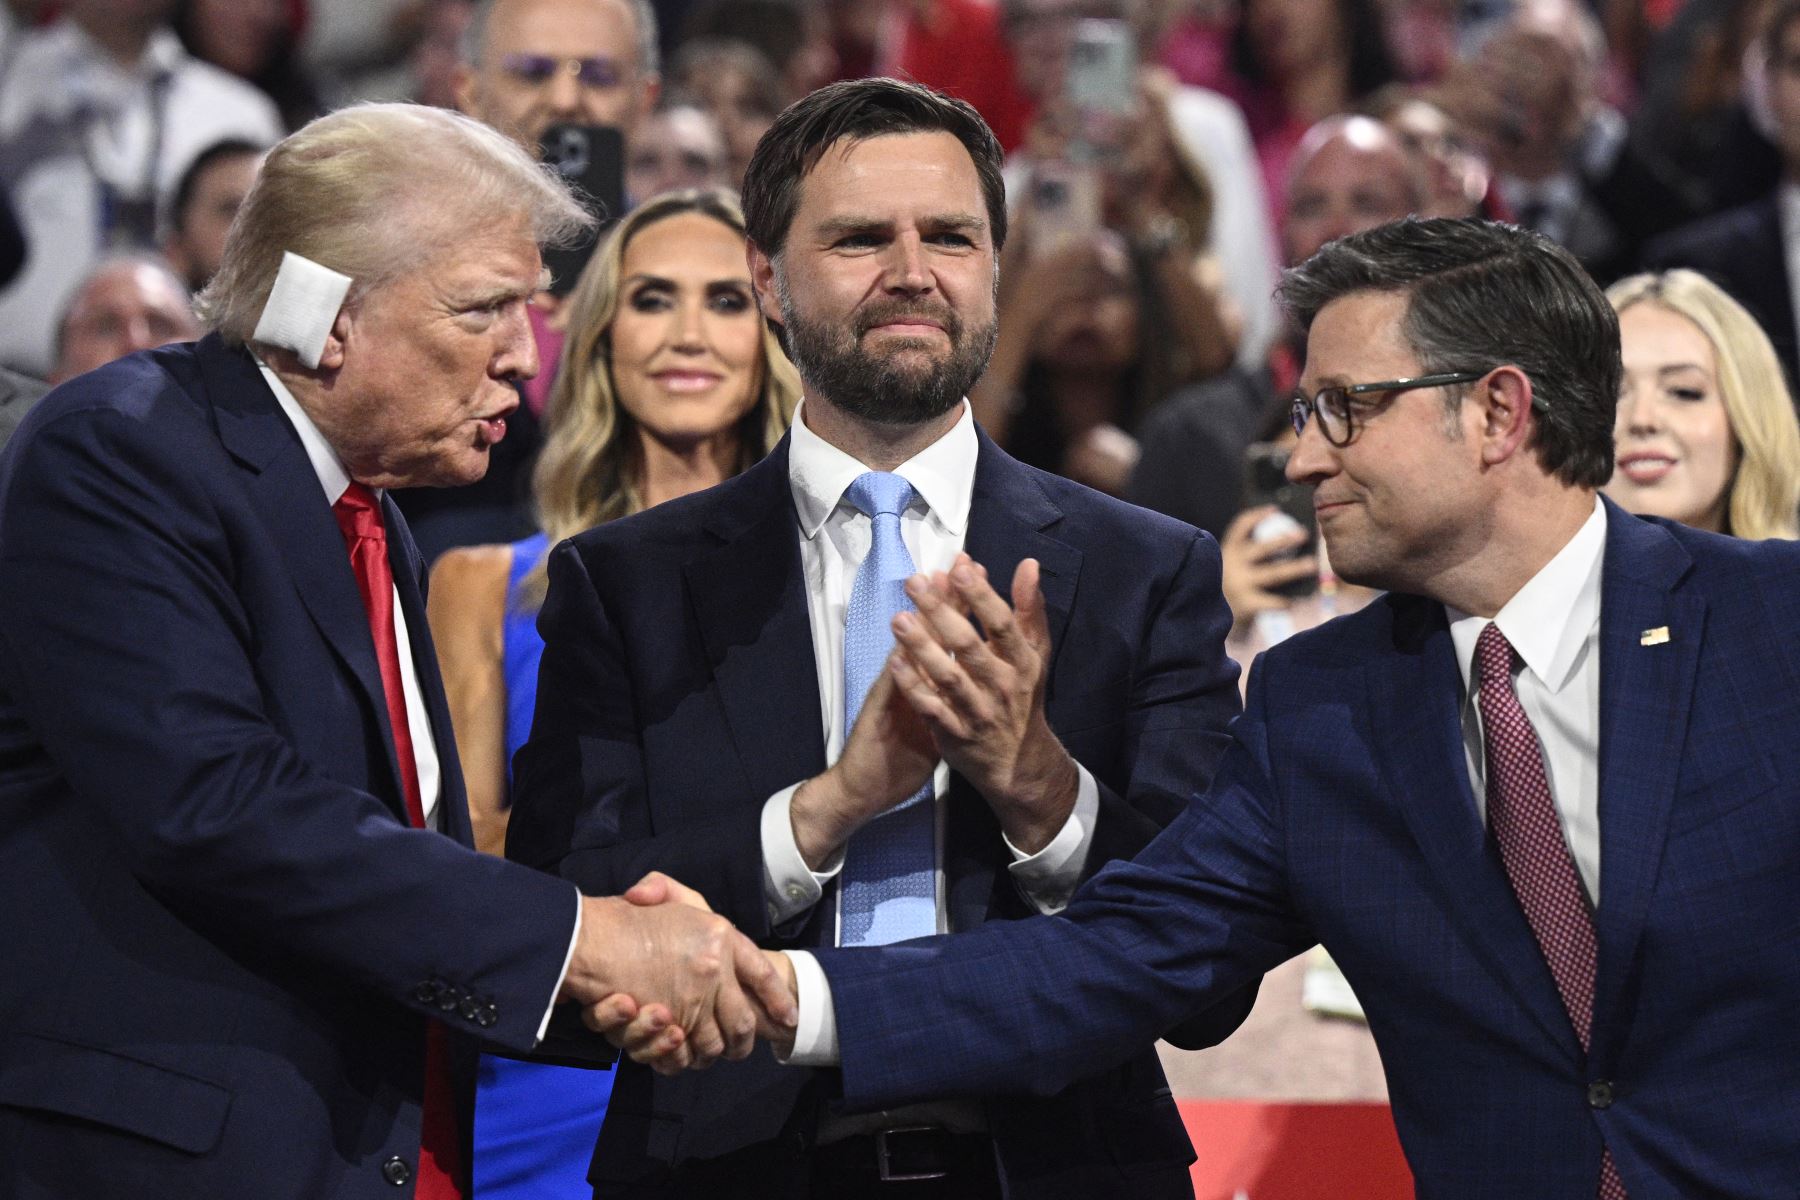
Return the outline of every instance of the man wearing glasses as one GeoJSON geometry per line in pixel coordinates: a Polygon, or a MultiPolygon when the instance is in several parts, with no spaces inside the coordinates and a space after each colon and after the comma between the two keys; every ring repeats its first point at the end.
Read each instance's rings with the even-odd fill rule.
{"type": "MultiPolygon", "coordinates": [[[[1108,865],[1057,916],[989,926],[945,940],[791,957],[802,1003],[796,1061],[840,1060],[846,1102],[860,1108],[998,1088],[1046,1093],[1116,1060],[1206,1003],[1319,941],[1330,950],[1364,1004],[1387,1071],[1400,1135],[1424,1200],[1637,1200],[1788,1195],[1800,1173],[1800,954],[1794,881],[1800,870],[1800,597],[1800,546],[1746,542],[1632,517],[1596,495],[1612,468],[1611,426],[1620,373],[1616,318],[1568,252],[1525,230],[1471,221],[1405,220],[1332,243],[1287,276],[1282,292],[1309,338],[1290,477],[1314,485],[1320,526],[1342,576],[1389,592],[1366,609],[1282,642],[1253,667],[1245,713],[1212,787],[1134,860],[1108,865]]],[[[931,704],[919,677],[950,675],[940,650],[913,640],[910,702],[931,704]]]]}
{"type": "Polygon", "coordinates": [[[465,37],[465,54],[455,88],[458,106],[465,114],[495,126],[535,153],[544,131],[557,122],[619,127],[629,140],[633,127],[651,111],[659,87],[658,36],[654,14],[646,0],[482,0],[465,37]]]}

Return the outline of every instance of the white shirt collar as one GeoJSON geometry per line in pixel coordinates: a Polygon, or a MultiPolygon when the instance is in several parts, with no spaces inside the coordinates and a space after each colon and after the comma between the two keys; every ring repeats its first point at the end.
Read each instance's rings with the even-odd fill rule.
{"type": "MultiPolygon", "coordinates": [[[[1503,606],[1493,619],[1525,665],[1552,692],[1559,691],[1569,679],[1582,648],[1599,619],[1601,576],[1606,534],[1606,513],[1597,496],[1593,513],[1557,554],[1503,606]]],[[[1445,605],[1466,695],[1470,689],[1476,643],[1488,620],[1445,605]]]]}
{"type": "Polygon", "coordinates": [[[351,480],[338,455],[286,386],[272,369],[258,357],[253,356],[262,375],[282,410],[298,434],[321,485],[328,503],[335,505],[349,487],[351,480]]]}
{"type": "MultiPolygon", "coordinates": [[[[947,533],[960,538],[966,529],[979,446],[970,409],[965,399],[959,419],[943,436],[894,470],[912,485],[929,518],[939,523],[947,533]]],[[[789,451],[790,485],[803,535],[810,541],[836,509],[851,483],[871,468],[812,432],[804,420],[805,404],[802,400],[792,421],[789,451]]]]}

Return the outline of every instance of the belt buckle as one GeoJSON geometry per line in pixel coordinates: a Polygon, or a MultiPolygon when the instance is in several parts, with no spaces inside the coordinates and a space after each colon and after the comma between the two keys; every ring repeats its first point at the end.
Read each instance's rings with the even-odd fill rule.
{"type": "Polygon", "coordinates": [[[943,1170],[927,1172],[904,1173],[895,1171],[891,1160],[892,1152],[889,1143],[890,1136],[920,1133],[934,1134],[944,1132],[934,1126],[921,1125],[877,1130],[875,1134],[876,1155],[879,1177],[882,1182],[905,1182],[935,1180],[947,1177],[948,1172],[943,1170]]]}

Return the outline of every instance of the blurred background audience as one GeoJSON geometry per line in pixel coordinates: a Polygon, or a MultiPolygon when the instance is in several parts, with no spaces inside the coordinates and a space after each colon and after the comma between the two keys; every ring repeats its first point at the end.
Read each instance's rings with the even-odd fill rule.
{"type": "Polygon", "coordinates": [[[186,283],[191,292],[198,294],[217,270],[222,259],[226,235],[253,182],[264,153],[264,147],[241,139],[225,139],[202,150],[187,167],[167,201],[162,219],[164,229],[161,247],[164,257],[186,283]]]}
{"type": "Polygon", "coordinates": [[[48,379],[54,385],[131,353],[177,342],[195,340],[200,332],[188,288],[165,262],[147,255],[123,254],[102,259],[80,282],[57,323],[54,341],[54,363],[48,379]]]}
{"type": "Polygon", "coordinates": [[[156,249],[158,200],[173,190],[196,153],[226,137],[269,145],[284,132],[275,102],[253,85],[188,53],[172,28],[175,0],[63,0],[58,18],[7,38],[0,80],[0,174],[26,239],[25,267],[0,295],[0,362],[42,376],[51,366],[55,320],[93,264],[109,251],[156,249]]]}
{"type": "MultiPolygon", "coordinates": [[[[747,268],[742,214],[729,191],[674,191],[652,198],[617,225],[590,262],[570,300],[564,360],[547,412],[549,434],[534,480],[540,531],[512,544],[465,547],[443,555],[434,574],[428,605],[479,849],[500,855],[505,847],[511,758],[529,733],[542,648],[534,622],[545,591],[544,561],[550,547],[573,533],[718,483],[759,460],[784,434],[799,396],[798,378],[757,309],[747,268]]],[[[475,1137],[476,1194],[495,1200],[587,1195],[587,1169],[610,1090],[611,1073],[484,1056],[478,1078],[475,1137]]]]}
{"type": "MultiPolygon", "coordinates": [[[[1303,503],[1280,479],[1302,346],[1271,300],[1279,266],[1301,262],[1327,241],[1410,213],[1514,220],[1559,240],[1613,291],[1627,364],[1611,495],[1627,507],[1746,537],[1796,536],[1800,450],[1792,387],[1800,362],[1800,0],[0,0],[0,442],[45,387],[133,350],[195,335],[189,295],[204,286],[265,147],[310,116],[355,99],[404,99],[461,109],[582,179],[616,230],[589,259],[555,259],[556,279],[530,310],[541,362],[480,484],[396,494],[426,555],[443,559],[431,600],[482,845],[498,850],[505,832],[507,762],[530,711],[541,556],[557,537],[723,479],[766,451],[790,415],[798,384],[743,296],[741,219],[730,197],[758,140],[782,107],[827,81],[876,73],[911,77],[974,103],[1005,145],[1012,230],[999,277],[1000,340],[972,402],[987,432],[1024,460],[1190,522],[1218,537],[1240,658],[1368,599],[1336,582],[1303,503]],[[552,126],[607,127],[575,161],[552,126]]],[[[1381,1099],[1379,1062],[1329,961],[1306,959],[1270,979],[1252,1022],[1223,1048],[1170,1060],[1180,1094],[1284,1099],[1381,1099]]],[[[484,1067],[488,1194],[578,1195],[603,1093],[515,1079],[484,1067]],[[566,1154],[518,1150],[560,1120],[566,1154]]]]}

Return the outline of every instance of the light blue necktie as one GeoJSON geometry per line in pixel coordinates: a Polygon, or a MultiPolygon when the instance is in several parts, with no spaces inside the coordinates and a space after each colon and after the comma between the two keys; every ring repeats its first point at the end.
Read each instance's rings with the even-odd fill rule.
{"type": "MultiPolygon", "coordinates": [[[[898,807],[866,824],[848,840],[841,880],[841,946],[884,944],[937,932],[935,873],[933,785],[929,782],[898,807]]],[[[871,546],[856,576],[847,608],[844,647],[844,699],[846,739],[893,646],[892,620],[898,613],[915,609],[902,586],[915,568],[902,538],[900,515],[915,494],[906,479],[892,473],[866,472],[852,482],[844,498],[872,520],[871,546]]]]}

